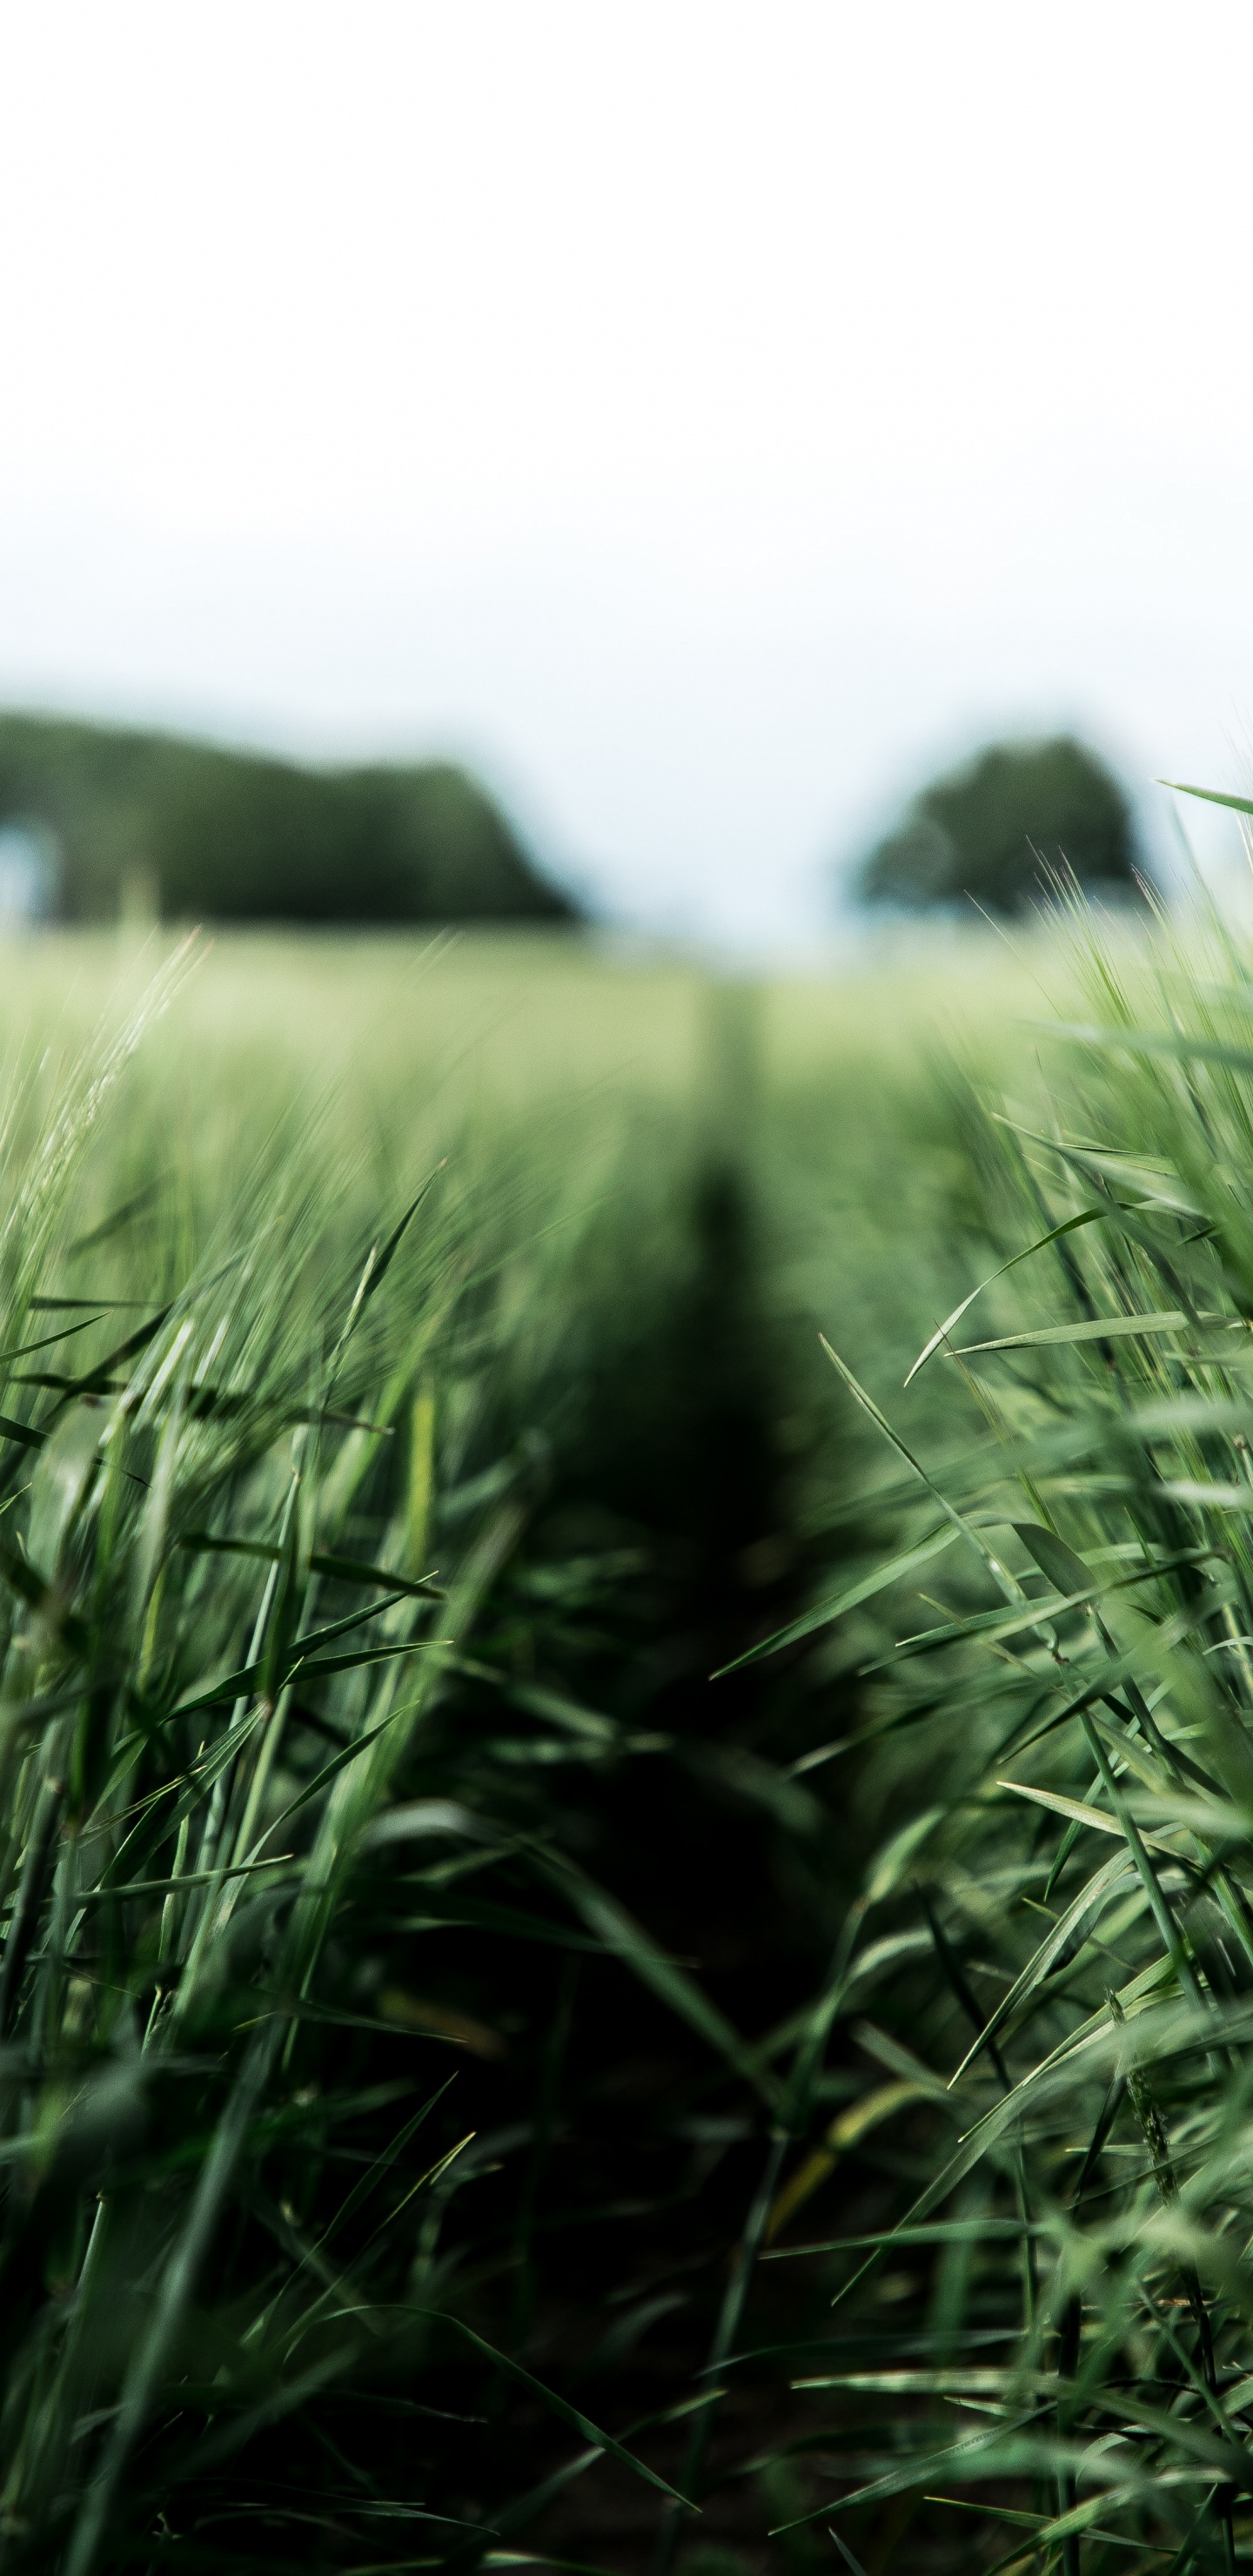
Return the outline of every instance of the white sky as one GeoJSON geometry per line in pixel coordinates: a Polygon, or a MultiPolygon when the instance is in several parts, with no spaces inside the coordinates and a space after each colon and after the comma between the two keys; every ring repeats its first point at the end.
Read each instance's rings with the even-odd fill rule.
{"type": "Polygon", "coordinates": [[[1141,785],[1157,772],[1240,786],[1253,764],[1253,539],[1250,152],[1253,10],[1197,0],[557,0],[0,0],[0,692],[6,699],[177,721],[320,753],[454,749],[478,761],[546,847],[629,918],[740,939],[801,937],[821,919],[824,865],[855,853],[932,768],[991,728],[1079,724],[1141,785]]]}

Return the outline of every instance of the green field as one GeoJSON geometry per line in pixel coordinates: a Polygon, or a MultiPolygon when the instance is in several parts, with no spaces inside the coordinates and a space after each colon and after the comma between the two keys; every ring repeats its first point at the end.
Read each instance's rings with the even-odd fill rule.
{"type": "Polygon", "coordinates": [[[1230,2569],[1251,2548],[1248,2018],[1253,1976],[1253,1631],[1247,1318],[1253,1314],[1253,1059],[1245,963],[1216,932],[1097,935],[1083,926],[1001,941],[946,933],[827,972],[749,980],[539,934],[436,940],[30,938],[3,952],[4,1196],[0,1224],[1,2163],[0,2568],[93,2571],[559,2566],[621,2571],[1230,2569]]]}

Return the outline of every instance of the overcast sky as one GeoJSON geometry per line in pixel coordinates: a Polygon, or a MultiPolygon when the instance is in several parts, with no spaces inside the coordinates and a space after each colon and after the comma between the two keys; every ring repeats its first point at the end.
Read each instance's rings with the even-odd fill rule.
{"type": "Polygon", "coordinates": [[[1250,146],[1253,10],[1221,0],[875,0],[181,0],[0,0],[0,696],[183,724],[318,753],[449,749],[475,760],[551,852],[625,919],[734,939],[800,939],[821,921],[828,864],[854,855],[936,765],[993,729],[1078,725],[1146,792],[1155,773],[1239,786],[1253,775],[1253,526],[1250,146]]]}

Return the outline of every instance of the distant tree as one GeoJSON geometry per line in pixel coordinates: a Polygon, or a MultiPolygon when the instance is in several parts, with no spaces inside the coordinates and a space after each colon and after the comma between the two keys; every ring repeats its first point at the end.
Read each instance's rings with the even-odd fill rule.
{"type": "Polygon", "coordinates": [[[1049,892],[1051,874],[1063,873],[1091,893],[1126,900],[1138,896],[1135,836],[1130,810],[1119,784],[1097,756],[1069,736],[996,744],[937,780],[913,800],[896,831],[872,850],[861,871],[857,890],[862,901],[914,910],[959,904],[966,896],[999,915],[1017,914],[1049,892]]]}
{"type": "Polygon", "coordinates": [[[116,917],[137,892],[164,918],[226,921],[381,924],[453,919],[554,921],[576,917],[575,903],[541,873],[516,831],[478,782],[456,765],[438,763],[321,770],[190,740],[40,716],[0,714],[0,827],[17,828],[52,853],[49,911],[68,921],[116,917]]]}

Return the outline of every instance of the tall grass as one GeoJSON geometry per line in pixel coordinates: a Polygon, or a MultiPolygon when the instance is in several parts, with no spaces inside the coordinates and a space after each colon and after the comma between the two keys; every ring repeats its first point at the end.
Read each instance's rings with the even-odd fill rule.
{"type": "MultiPolygon", "coordinates": [[[[847,2292],[854,2344],[832,2343],[828,2303],[848,2260],[771,2261],[852,2177],[863,2234],[898,2218],[952,2114],[956,2018],[1007,1942],[1015,1976],[1028,1953],[1016,1893],[1070,1904],[1086,1826],[1056,1881],[1017,1845],[1054,1813],[984,1788],[995,1745],[1058,1666],[1011,1623],[1041,1585],[1028,1549],[990,1521],[987,1407],[1037,1500],[1015,1513],[1122,1576],[1141,1566],[1100,1517],[1132,1508],[1070,1418],[1093,1383],[1120,1438],[1134,1352],[1181,1366],[1181,1327],[928,1363],[908,1398],[942,1447],[956,1381],[961,1454],[922,1486],[820,1351],[820,1315],[883,1402],[885,1351],[917,1351],[988,1237],[987,1267],[1079,1212],[1052,1146],[1007,1144],[929,1070],[899,983],[758,995],[527,951],[471,974],[465,958],[240,947],[181,987],[85,942],[67,1003],[64,948],[32,951],[0,1154],[0,1930],[1,2566],[81,2575],[176,2566],[355,2570],[518,2563],[721,2571],[827,2563],[825,2461],[843,2458],[865,2390],[813,2401],[792,2379],[883,2362],[883,2314],[938,2369],[1016,2349],[1004,2264],[967,2253],[983,2165],[971,2163],[936,2273],[924,2246],[847,2292]],[[893,1596],[872,1551],[893,1530],[896,1554],[962,1618],[1014,1605],[867,1682],[893,1596]],[[121,977],[135,1016],[93,1031],[101,991],[121,977]]],[[[987,1293],[1012,1331],[1022,1284],[1057,1264],[1068,1326],[1163,1248],[1190,1287],[1222,1255],[1137,1167],[1136,1192],[1090,1180],[1096,1214],[987,1293]]],[[[1015,2110],[987,2148],[1017,2175],[1037,2230],[1054,2170],[1015,2110]]],[[[853,2507],[847,2539],[873,2567],[892,2543],[893,2496],[853,2507]]],[[[1006,2244],[1048,2315],[1042,2237],[1012,2198],[1006,2244]]],[[[1083,2477],[1050,2387],[1048,2515],[1083,2477]]],[[[1100,1602],[1119,1659],[1148,1592],[1136,1579],[1100,1602]]],[[[1147,1841],[1190,1975],[1210,2010],[1172,1870],[1147,1841]]],[[[1206,1585],[1213,1569],[1185,1534],[1157,1584],[1206,1585]]],[[[950,999],[975,1018],[987,971],[953,954],[950,999]]],[[[939,2566],[972,2563],[933,2513],[914,2535],[939,2566]]],[[[1057,1605],[1057,1653],[1092,1659],[1098,1634],[1057,1605]]],[[[1071,1779],[1055,1728],[1022,1786],[1071,1779]]],[[[1202,1664],[1209,1689],[1241,1687],[1240,1649],[1202,1664]]],[[[1121,1071],[1110,1098],[1131,1125],[1148,1115],[1121,1071]]],[[[1016,2075],[1028,2024],[989,2042],[1016,2075]]],[[[910,2391],[908,2477],[930,2401],[910,2391]]],[[[1056,1961],[1037,2008],[1066,2016],[1056,1961]]],[[[1146,1057],[1148,1098],[1183,1077],[1146,1057]]],[[[980,2101],[987,2050],[961,2082],[980,2101]]]]}
{"type": "Polygon", "coordinates": [[[143,1191],[79,1234],[68,1221],[96,1110],[136,1030],[67,1078],[33,1135],[19,1091],[8,1126],[3,1242],[3,1497],[3,2031],[5,2219],[4,2550],[13,2565],[62,2563],[74,2574],[173,2544],[189,2493],[202,2530],[239,2442],[338,2373],[379,2330],[375,2287],[345,2267],[343,2231],[366,2206],[374,2231],[398,2184],[432,2195],[396,2146],[315,2213],[310,2184],[406,2083],[360,2091],[335,2079],[335,2030],[360,2018],[319,1967],[442,1654],[430,1632],[462,1627],[494,1561],[492,1528],[475,1525],[438,1600],[425,1568],[428,1453],[423,1376],[448,1342],[467,1248],[464,1222],[416,1202],[368,1244],[337,1240],[315,1138],[259,1154],[173,1295],[165,1261],[147,1260],[143,1191]]]}
{"type": "MultiPolygon", "coordinates": [[[[0,2559],[13,2568],[471,2564],[606,2461],[638,2487],[654,2531],[708,2387],[680,2360],[638,2412],[679,2426],[659,2467],[598,2420],[597,2389],[621,2418],[620,2366],[675,2295],[632,2288],[630,2235],[686,2202],[780,2093],[772,2061],[630,1906],[629,1773],[651,1764],[655,1860],[671,1864],[722,1803],[814,1827],[815,1811],[759,1755],[676,1741],[655,1719],[681,1674],[650,1671],[660,1624],[696,1618],[679,1665],[703,1678],[728,1636],[724,1551],[761,1536],[751,1490],[732,1501],[701,1455],[746,1347],[747,1214],[722,1144],[638,1130],[628,1218],[603,1101],[570,1181],[569,1122],[521,1155],[516,1130],[423,1171],[421,1113],[362,1153],[342,1098],[303,1118],[277,1075],[258,1104],[197,1091],[194,1060],[125,1092],[126,1066],[168,997],[160,981],[132,1023],[15,1075],[5,1121],[0,1239],[0,1818],[3,2365],[0,2392],[0,2559]],[[680,2032],[679,2063],[643,2084],[643,2115],[614,2113],[554,2197],[571,2077],[594,2102],[661,2027],[680,2032]],[[596,2248],[572,2337],[553,2238],[596,2248]],[[650,1440],[666,1442],[670,1538],[649,1544],[650,1440]],[[666,2169],[624,2193],[619,2175],[647,2141],[666,2169]],[[655,1787],[658,1765],[680,1780],[680,1814],[655,1787]]],[[[759,1441],[760,1387],[735,1417],[759,1441]]],[[[727,1834],[742,1898],[746,1844],[727,1834]]]]}
{"type": "Polygon", "coordinates": [[[920,1349],[900,1348],[894,1397],[829,1354],[884,1463],[860,1512],[888,1516],[894,1540],[820,1615],[868,1680],[852,1761],[869,1856],[849,1908],[829,2017],[862,2073],[855,2099],[790,2158],[766,2230],[789,2272],[799,2257],[835,2308],[824,2334],[793,2366],[809,2424],[794,2427],[788,2454],[809,2466],[808,2527],[835,2534],[839,2562],[1077,2571],[1233,2569],[1253,2550],[1253,2180],[1249,2041],[1253,2030],[1253,1037],[1245,953],[1212,923],[1127,965],[1089,924],[1079,934],[1087,1007],[1041,1037],[1041,1073],[1025,1096],[967,1116],[967,1150],[983,1213],[967,1231],[967,1291],[920,1349]]]}

